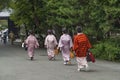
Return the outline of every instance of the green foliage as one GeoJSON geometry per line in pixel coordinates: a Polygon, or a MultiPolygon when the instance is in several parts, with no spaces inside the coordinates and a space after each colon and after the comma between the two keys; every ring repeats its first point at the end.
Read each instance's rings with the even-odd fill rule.
{"type": "Polygon", "coordinates": [[[76,10],[79,10],[74,8],[74,7],[77,2],[77,0],[67,0],[69,1],[65,0],[59,0],[61,1],[55,0],[48,0],[50,1],[46,0],[45,1],[46,5],[43,6],[46,8],[46,14],[47,12],[46,17],[46,23],[50,26],[57,26],[55,25],[60,26],[64,26],[62,27],[70,26],[78,22],[78,20],[76,14],[77,13],[79,12],[76,10]]]}
{"type": "Polygon", "coordinates": [[[9,7],[9,4],[10,0],[0,0],[0,11],[4,9],[9,7]]]}
{"type": "Polygon", "coordinates": [[[9,17],[17,24],[15,25],[21,26],[19,25],[24,24],[26,30],[32,29],[36,32],[40,34],[46,32],[47,29],[50,28],[54,28],[57,34],[57,38],[59,34],[60,36],[61,28],[63,27],[67,27],[69,31],[74,32],[76,26],[81,25],[83,28],[84,33],[88,34],[91,38],[91,39],[94,37],[93,43],[95,39],[96,41],[100,41],[100,43],[95,45],[95,47],[93,50],[95,54],[95,56],[101,58],[109,60],[114,60],[119,59],[118,56],[119,54],[120,56],[119,49],[120,49],[118,44],[120,40],[112,39],[103,41],[105,39],[110,38],[105,34],[109,34],[111,30],[114,31],[114,29],[120,29],[120,0],[3,0],[1,1],[0,2],[0,10],[4,8],[5,7],[9,6],[8,4],[10,4],[10,7],[13,9],[13,12],[11,16],[9,17]]]}
{"type": "Polygon", "coordinates": [[[0,30],[3,30],[7,28],[8,26],[7,20],[0,20],[0,30]]]}
{"type": "Polygon", "coordinates": [[[94,48],[92,50],[94,54],[97,58],[108,60],[115,61],[120,61],[120,41],[119,43],[120,39],[120,38],[116,39],[112,39],[104,41],[99,42],[98,44],[94,45],[94,48]]]}
{"type": "MultiPolygon", "coordinates": [[[[120,17],[119,14],[120,14],[120,10],[119,6],[120,7],[119,3],[120,1],[118,0],[101,0],[103,1],[97,0],[89,0],[88,4],[87,2],[86,8],[85,8],[87,13],[90,13],[86,15],[88,15],[88,19],[85,19],[89,21],[87,22],[86,20],[85,23],[86,25],[90,27],[91,27],[91,32],[95,32],[98,34],[95,36],[99,36],[99,34],[103,33],[101,34],[103,34],[101,38],[104,37],[104,34],[113,29],[114,23],[116,19],[120,17]],[[99,32],[100,29],[100,33],[99,32]],[[92,29],[93,28],[95,29],[92,29]]],[[[83,8],[85,7],[83,6],[82,6],[83,8]]],[[[93,33],[92,35],[94,35],[93,33]]]]}
{"type": "Polygon", "coordinates": [[[14,20],[15,24],[20,26],[22,24],[26,25],[27,29],[26,27],[27,30],[31,29],[35,30],[38,29],[36,30],[40,29],[40,20],[42,16],[41,17],[42,11],[42,5],[43,7],[42,2],[41,0],[33,0],[35,1],[27,0],[15,0],[11,2],[11,7],[13,10],[13,12],[11,16],[11,19],[14,20]]]}
{"type": "Polygon", "coordinates": [[[42,29],[42,30],[44,29],[56,27],[64,27],[71,28],[71,26],[73,26],[82,25],[85,30],[86,33],[97,37],[103,39],[105,34],[109,31],[114,28],[115,19],[116,21],[118,18],[118,23],[119,21],[120,7],[119,3],[120,1],[118,0],[101,0],[103,1],[97,0],[58,0],[36,0],[32,1],[28,0],[12,0],[11,6],[14,11],[11,17],[18,25],[25,24],[26,24],[28,29],[31,28],[33,28],[33,25],[37,26],[35,29],[37,28],[37,30],[42,29]],[[94,34],[95,33],[97,34],[94,34]]]}

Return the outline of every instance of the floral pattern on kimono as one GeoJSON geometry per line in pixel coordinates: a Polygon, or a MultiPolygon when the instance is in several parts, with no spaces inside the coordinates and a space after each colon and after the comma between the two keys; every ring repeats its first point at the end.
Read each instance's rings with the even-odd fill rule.
{"type": "Polygon", "coordinates": [[[70,48],[73,46],[72,39],[68,34],[63,34],[60,38],[58,46],[58,48],[59,46],[62,53],[63,59],[65,61],[69,61],[70,59],[70,48]]]}
{"type": "Polygon", "coordinates": [[[25,41],[26,45],[27,43],[28,50],[27,48],[29,57],[33,57],[34,55],[34,49],[38,47],[39,45],[39,44],[35,36],[31,35],[29,35],[25,41]]]}
{"type": "Polygon", "coordinates": [[[58,44],[55,36],[50,34],[51,35],[47,35],[46,39],[45,37],[45,41],[44,45],[45,45],[47,49],[47,53],[49,57],[54,57],[54,53],[55,55],[54,50],[57,45],[58,44]]]}

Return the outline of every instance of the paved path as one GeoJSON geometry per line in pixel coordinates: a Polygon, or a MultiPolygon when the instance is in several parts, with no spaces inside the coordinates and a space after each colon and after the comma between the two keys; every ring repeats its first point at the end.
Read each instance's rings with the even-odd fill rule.
{"type": "Polygon", "coordinates": [[[24,49],[17,45],[13,46],[1,45],[0,43],[0,80],[120,80],[120,63],[119,63],[104,61],[97,60],[96,63],[89,63],[90,69],[90,71],[88,72],[83,71],[79,72],[77,71],[77,67],[75,59],[72,59],[72,65],[68,66],[63,65],[63,62],[60,54],[55,58],[58,60],[54,61],[48,61],[46,54],[46,53],[45,49],[38,49],[36,50],[35,59],[34,61],[30,61],[26,53],[27,53],[24,49]]]}

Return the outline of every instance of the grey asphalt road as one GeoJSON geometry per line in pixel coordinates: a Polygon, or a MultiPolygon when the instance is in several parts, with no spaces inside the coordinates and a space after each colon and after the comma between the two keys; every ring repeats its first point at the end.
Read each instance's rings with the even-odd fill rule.
{"type": "Polygon", "coordinates": [[[120,63],[106,61],[96,60],[96,63],[89,63],[90,70],[87,72],[83,71],[79,72],[77,71],[77,67],[76,60],[74,59],[71,60],[72,64],[67,66],[63,65],[63,61],[60,53],[57,57],[56,55],[56,61],[49,61],[47,58],[47,54],[45,49],[36,49],[35,54],[35,60],[33,61],[31,61],[28,59],[27,52],[22,48],[18,45],[10,46],[12,45],[4,45],[0,44],[0,80],[120,80],[120,63]]]}

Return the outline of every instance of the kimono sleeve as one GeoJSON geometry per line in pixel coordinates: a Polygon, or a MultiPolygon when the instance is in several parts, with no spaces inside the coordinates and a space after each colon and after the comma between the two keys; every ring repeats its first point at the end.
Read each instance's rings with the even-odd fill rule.
{"type": "Polygon", "coordinates": [[[73,48],[73,49],[75,52],[78,48],[79,47],[78,44],[77,35],[74,39],[73,48]]]}
{"type": "Polygon", "coordinates": [[[73,44],[71,36],[70,37],[70,48],[74,47],[73,46],[73,44]]]}
{"type": "Polygon", "coordinates": [[[25,44],[28,44],[29,40],[29,35],[25,41],[25,44]]]}
{"type": "Polygon", "coordinates": [[[35,36],[36,47],[40,46],[39,45],[38,41],[35,36]]]}
{"type": "Polygon", "coordinates": [[[62,41],[62,37],[60,37],[58,47],[63,47],[62,41]]]}
{"type": "Polygon", "coordinates": [[[45,39],[44,45],[47,45],[48,43],[47,38],[48,40],[48,35],[45,39]]]}
{"type": "Polygon", "coordinates": [[[58,44],[55,36],[54,37],[54,42],[56,46],[58,44]]]}
{"type": "Polygon", "coordinates": [[[87,41],[87,45],[88,49],[92,47],[90,42],[89,41],[88,39],[87,41]]]}
{"type": "Polygon", "coordinates": [[[87,36],[86,37],[87,43],[87,47],[88,49],[92,47],[90,42],[87,36]]]}

